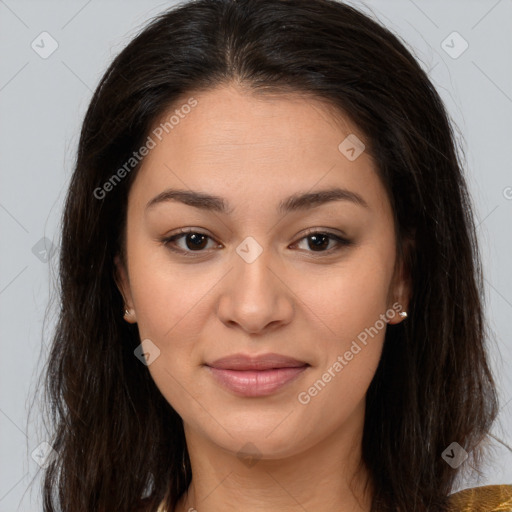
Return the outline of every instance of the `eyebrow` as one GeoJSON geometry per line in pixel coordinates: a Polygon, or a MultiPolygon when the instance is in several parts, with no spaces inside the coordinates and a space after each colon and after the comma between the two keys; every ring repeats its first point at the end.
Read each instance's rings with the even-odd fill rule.
{"type": "MultiPolygon", "coordinates": [[[[332,201],[347,201],[363,207],[368,208],[366,201],[358,194],[349,190],[340,188],[332,188],[314,192],[298,193],[291,196],[280,202],[277,209],[278,213],[282,214],[294,211],[301,211],[316,207],[332,201]]],[[[221,197],[197,191],[173,189],[167,189],[150,200],[145,207],[146,211],[156,205],[171,201],[176,201],[202,210],[228,214],[234,210],[229,208],[229,204],[221,197]]]]}

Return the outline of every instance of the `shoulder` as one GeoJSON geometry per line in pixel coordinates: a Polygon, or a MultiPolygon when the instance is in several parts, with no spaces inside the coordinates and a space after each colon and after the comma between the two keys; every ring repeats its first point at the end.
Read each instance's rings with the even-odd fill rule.
{"type": "MultiPolygon", "coordinates": [[[[466,489],[455,493],[449,496],[449,512],[512,512],[512,485],[491,485],[466,489]]],[[[162,502],[159,507],[157,512],[165,512],[164,502],[162,502]]]]}
{"type": "Polygon", "coordinates": [[[491,485],[487,486],[471,488],[460,491],[449,496],[449,508],[450,512],[512,512],[512,485],[491,485]]]}

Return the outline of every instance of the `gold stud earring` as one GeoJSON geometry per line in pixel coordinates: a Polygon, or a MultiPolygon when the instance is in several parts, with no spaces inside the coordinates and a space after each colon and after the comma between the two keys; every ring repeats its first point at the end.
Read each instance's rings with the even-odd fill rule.
{"type": "Polygon", "coordinates": [[[406,311],[403,311],[399,313],[399,316],[404,319],[408,317],[408,315],[406,311]]]}

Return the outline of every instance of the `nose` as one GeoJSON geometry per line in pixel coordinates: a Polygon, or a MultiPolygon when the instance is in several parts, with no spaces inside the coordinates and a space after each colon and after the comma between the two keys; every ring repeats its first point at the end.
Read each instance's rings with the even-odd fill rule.
{"type": "Polygon", "coordinates": [[[251,334],[255,334],[276,329],[291,322],[294,312],[294,295],[286,280],[284,269],[278,258],[273,256],[271,250],[262,248],[254,253],[255,248],[249,242],[248,246],[240,245],[233,259],[234,266],[223,281],[218,303],[217,315],[223,323],[232,328],[236,326],[251,334]]]}

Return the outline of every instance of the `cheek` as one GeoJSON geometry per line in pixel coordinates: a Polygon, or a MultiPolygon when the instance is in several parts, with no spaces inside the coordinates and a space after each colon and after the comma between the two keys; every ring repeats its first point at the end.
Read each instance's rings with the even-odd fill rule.
{"type": "MultiPolygon", "coordinates": [[[[380,361],[387,325],[383,318],[388,308],[386,301],[390,276],[388,270],[374,260],[370,266],[361,258],[356,265],[351,266],[351,272],[340,272],[337,277],[325,282],[325,286],[315,294],[311,295],[310,308],[319,314],[309,319],[315,322],[316,328],[327,335],[317,337],[316,353],[318,365],[298,392],[296,399],[299,408],[302,412],[303,426],[306,432],[317,429],[318,417],[322,418],[323,430],[332,431],[349,420],[351,416],[364,407],[364,398],[380,361]],[[327,416],[324,411],[330,411],[327,416]]],[[[310,323],[309,330],[315,330],[310,323]]]]}
{"type": "Polygon", "coordinates": [[[308,273],[295,281],[294,292],[308,307],[311,312],[310,320],[324,326],[324,330],[331,340],[335,342],[345,342],[356,337],[361,331],[373,325],[389,307],[387,301],[392,274],[392,265],[393,261],[385,256],[385,251],[361,251],[347,262],[325,271],[313,273],[308,273]]]}
{"type": "Polygon", "coordinates": [[[387,300],[392,273],[393,255],[392,250],[387,251],[383,245],[380,250],[361,251],[358,255],[332,273],[330,279],[317,279],[318,286],[308,293],[306,286],[298,292],[313,313],[308,320],[309,330],[325,333],[325,335],[315,337],[318,366],[305,387],[301,389],[303,400],[298,399],[299,403],[307,408],[312,414],[315,410],[319,414],[327,409],[334,411],[330,422],[338,422],[347,416],[363,398],[379,363],[386,330],[385,313],[389,307],[387,300]]]}
{"type": "Polygon", "coordinates": [[[379,362],[382,347],[383,331],[365,346],[358,342],[359,348],[350,350],[350,345],[346,348],[352,355],[352,360],[348,360],[343,349],[329,355],[329,363],[319,369],[303,387],[298,390],[295,407],[301,419],[301,428],[304,433],[313,432],[321,438],[327,433],[331,433],[343,426],[347,426],[353,421],[357,423],[364,413],[365,405],[365,395],[372,380],[379,362]],[[319,428],[319,418],[321,423],[319,428]]]}
{"type": "Polygon", "coordinates": [[[215,272],[201,272],[201,264],[194,263],[178,265],[174,264],[165,249],[144,239],[140,244],[134,244],[130,262],[130,283],[141,337],[154,338],[165,344],[168,339],[176,339],[178,333],[186,332],[191,333],[200,325],[199,318],[204,310],[204,302],[215,283],[219,278],[215,272]]]}
{"type": "MultiPolygon", "coordinates": [[[[151,377],[168,403],[183,417],[190,413],[191,405],[191,396],[197,396],[197,385],[195,378],[199,363],[203,360],[199,341],[204,337],[204,331],[208,313],[208,292],[215,282],[214,276],[200,278],[190,265],[190,271],[182,272],[168,264],[155,263],[151,265],[147,263],[134,270],[132,283],[140,340],[149,339],[158,347],[159,355],[148,367],[151,377]]],[[[194,414],[200,415],[201,410],[195,410],[194,414]]]]}

